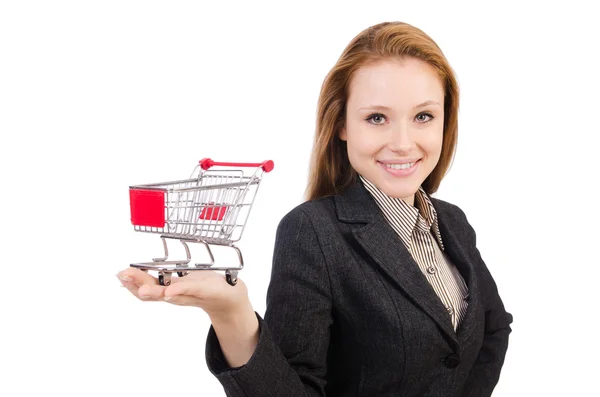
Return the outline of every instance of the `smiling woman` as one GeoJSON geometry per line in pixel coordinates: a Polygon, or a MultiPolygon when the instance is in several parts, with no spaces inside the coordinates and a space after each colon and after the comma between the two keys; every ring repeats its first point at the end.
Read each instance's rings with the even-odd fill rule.
{"type": "Polygon", "coordinates": [[[349,161],[355,171],[375,184],[387,195],[396,198],[401,198],[410,205],[414,205],[414,194],[422,183],[438,164],[442,148],[444,128],[444,114],[443,110],[444,92],[443,85],[434,69],[425,62],[412,58],[385,60],[363,67],[356,72],[353,78],[347,103],[345,125],[340,132],[340,138],[346,142],[349,161]]]}
{"type": "Polygon", "coordinates": [[[325,79],[319,98],[316,131],[306,201],[284,216],[278,229],[264,321],[257,313],[260,328],[257,345],[248,360],[234,366],[229,358],[235,333],[224,329],[211,329],[207,342],[207,362],[230,396],[236,396],[469,396],[490,396],[498,380],[508,344],[512,315],[505,310],[494,282],[476,246],[475,232],[458,206],[429,196],[438,189],[453,157],[457,139],[458,87],[452,70],[437,44],[421,30],[402,21],[371,26],[352,40],[325,79]]]}
{"type": "Polygon", "coordinates": [[[385,22],[364,30],[349,43],[323,83],[318,107],[317,128],[306,197],[310,200],[320,197],[339,194],[357,182],[361,170],[381,182],[380,188],[391,196],[404,199],[411,205],[414,201],[415,187],[420,185],[428,195],[436,192],[451,163],[457,143],[459,92],[454,73],[438,45],[420,29],[402,22],[385,22]],[[387,170],[406,167],[400,164],[413,163],[407,172],[392,172],[387,170]],[[395,177],[406,177],[415,175],[405,181],[393,183],[395,177]],[[370,128],[383,128],[375,135],[370,133],[370,128]],[[364,141],[371,152],[370,159],[363,147],[364,141]],[[376,135],[378,143],[368,140],[376,135]],[[415,131],[420,131],[417,139],[415,131]],[[387,141],[387,149],[382,146],[387,141]]]}
{"type": "Polygon", "coordinates": [[[325,79],[320,94],[307,200],[289,212],[278,225],[264,319],[251,308],[246,285],[240,277],[233,288],[214,274],[187,276],[167,288],[158,286],[150,276],[128,269],[119,276],[134,295],[167,300],[172,304],[199,306],[209,314],[212,324],[207,337],[206,358],[209,369],[221,383],[229,397],[285,396],[290,397],[356,397],[490,396],[501,374],[513,317],[504,308],[495,283],[477,248],[475,232],[460,207],[429,196],[438,189],[453,157],[457,136],[458,88],[452,70],[437,44],[421,30],[402,21],[371,26],[352,40],[325,79]]]}

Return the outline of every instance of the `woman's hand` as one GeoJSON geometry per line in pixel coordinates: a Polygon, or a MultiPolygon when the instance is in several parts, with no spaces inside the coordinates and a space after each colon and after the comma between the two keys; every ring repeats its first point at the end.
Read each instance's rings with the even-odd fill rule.
{"type": "Polygon", "coordinates": [[[133,295],[144,301],[165,301],[173,304],[185,306],[195,306],[201,308],[209,315],[224,355],[230,367],[238,367],[244,365],[254,353],[259,337],[259,323],[248,297],[247,287],[239,277],[235,286],[228,284],[224,275],[214,271],[191,271],[185,277],[171,277],[172,284],[168,286],[159,285],[158,279],[139,269],[130,267],[116,274],[123,286],[127,288],[133,295]]]}
{"type": "Polygon", "coordinates": [[[170,286],[161,286],[156,278],[141,270],[130,267],[116,274],[123,286],[139,299],[145,301],[165,301],[172,304],[186,306],[195,306],[203,309],[212,318],[226,318],[242,310],[246,310],[249,304],[248,291],[243,281],[239,277],[236,285],[232,286],[227,283],[224,275],[214,271],[191,271],[185,277],[172,277],[172,282],[170,286]]]}

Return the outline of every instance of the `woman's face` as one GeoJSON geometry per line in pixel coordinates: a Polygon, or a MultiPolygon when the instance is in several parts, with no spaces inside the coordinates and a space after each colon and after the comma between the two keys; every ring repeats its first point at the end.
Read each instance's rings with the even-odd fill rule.
{"type": "Polygon", "coordinates": [[[406,58],[402,60],[386,60],[373,65],[364,66],[359,69],[351,81],[347,105],[345,127],[340,133],[340,139],[346,141],[350,163],[355,170],[389,196],[402,199],[410,205],[414,205],[414,195],[419,187],[436,166],[440,157],[442,147],[444,118],[444,92],[442,84],[434,69],[428,64],[413,58],[406,58]]]}

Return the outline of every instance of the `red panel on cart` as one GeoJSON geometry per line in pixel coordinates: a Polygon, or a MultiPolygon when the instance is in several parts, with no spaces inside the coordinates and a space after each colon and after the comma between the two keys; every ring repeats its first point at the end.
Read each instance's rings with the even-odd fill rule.
{"type": "MultiPolygon", "coordinates": [[[[227,207],[225,206],[216,206],[214,207],[204,207],[199,217],[199,219],[208,220],[216,220],[221,221],[223,218],[225,214],[227,207]]],[[[214,205],[214,203],[210,203],[209,205],[214,205]]]]}
{"type": "Polygon", "coordinates": [[[137,189],[130,189],[131,224],[138,226],[155,227],[163,228],[165,224],[165,200],[164,196],[165,192],[161,191],[137,189]]]}

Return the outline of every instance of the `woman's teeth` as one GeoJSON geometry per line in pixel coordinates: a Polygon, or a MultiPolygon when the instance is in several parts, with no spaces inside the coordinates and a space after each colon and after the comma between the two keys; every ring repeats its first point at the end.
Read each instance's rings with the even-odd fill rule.
{"type": "Polygon", "coordinates": [[[412,167],[416,162],[412,162],[414,163],[396,164],[384,164],[387,168],[394,169],[407,169],[412,167]]]}

